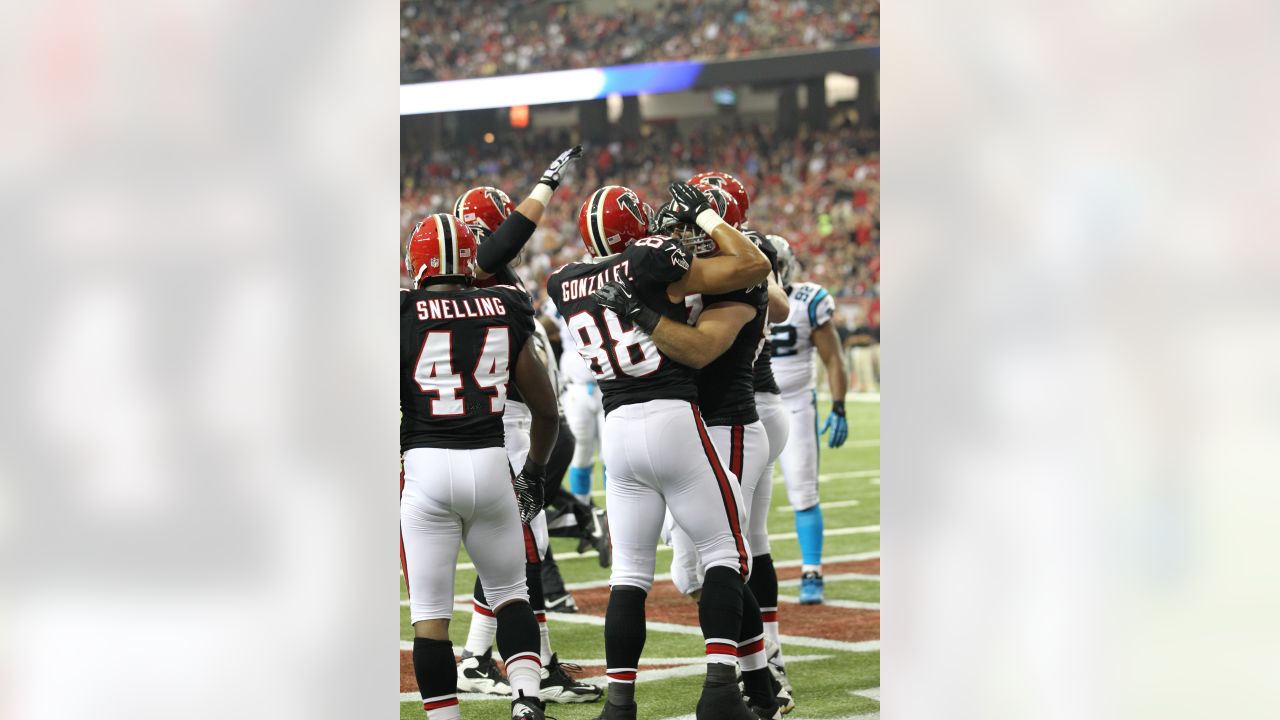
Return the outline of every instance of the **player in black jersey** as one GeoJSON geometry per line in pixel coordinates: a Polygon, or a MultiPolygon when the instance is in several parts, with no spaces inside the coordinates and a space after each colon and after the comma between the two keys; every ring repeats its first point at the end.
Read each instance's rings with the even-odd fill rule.
{"type": "MultiPolygon", "coordinates": [[[[523,285],[510,267],[533,234],[565,172],[582,156],[582,146],[575,146],[561,153],[548,167],[527,198],[516,206],[502,189],[489,186],[472,187],[457,198],[452,214],[471,229],[479,244],[476,260],[476,286],[512,285],[524,290],[523,285]]],[[[526,576],[531,601],[541,634],[542,685],[539,696],[546,702],[591,702],[602,695],[597,687],[579,682],[567,674],[552,651],[546,620],[546,601],[542,583],[544,563],[551,564],[546,513],[540,511],[526,526],[526,576]]],[[[466,641],[457,669],[460,691],[507,695],[509,685],[490,654],[497,623],[478,577],[473,589],[473,611],[466,641]]],[[[507,456],[515,468],[522,465],[529,446],[530,412],[515,386],[509,390],[503,418],[507,456]]],[[[599,556],[608,564],[608,538],[604,533],[583,539],[606,551],[599,556]]],[[[557,448],[566,443],[571,449],[574,439],[561,415],[557,448]]],[[[536,351],[545,340],[545,332],[537,325],[531,341],[536,351]]],[[[547,494],[554,488],[551,478],[563,477],[553,469],[548,475],[547,494]]],[[[550,371],[554,364],[553,356],[543,362],[550,371]]],[[[584,525],[588,532],[593,524],[584,525]]]]}
{"type": "MultiPolygon", "coordinates": [[[[697,386],[701,412],[716,450],[729,460],[729,468],[740,485],[747,507],[748,525],[758,525],[768,541],[766,524],[772,479],[766,479],[764,488],[757,487],[769,458],[769,439],[755,407],[753,366],[764,341],[770,295],[769,279],[752,287],[727,293],[706,293],[688,298],[693,326],[661,316],[650,335],[663,354],[698,369],[697,386]],[[762,499],[760,510],[754,507],[757,496],[762,499]]],[[[743,671],[744,689],[750,697],[752,708],[762,717],[772,717],[780,709],[766,661],[762,612],[751,588],[744,595],[742,625],[738,636],[738,661],[743,671]]],[[[677,526],[669,530],[675,554],[672,566],[673,581],[682,592],[695,594],[700,590],[702,565],[695,543],[677,526]]],[[[657,226],[677,236],[700,258],[713,258],[719,251],[716,241],[685,222],[671,204],[659,210],[657,226]]],[[[637,318],[646,311],[636,294],[623,292],[622,286],[614,285],[597,292],[597,299],[622,317],[637,318]]],[[[735,198],[717,186],[697,184],[728,224],[735,226],[742,220],[735,198]]],[[[758,554],[747,536],[753,556],[758,554]]]]}
{"type": "MultiPolygon", "coordinates": [[[[778,581],[771,554],[767,523],[768,512],[771,504],[774,467],[789,438],[789,413],[783,405],[779,388],[772,371],[769,330],[766,326],[766,337],[753,368],[753,381],[756,409],[768,437],[768,461],[761,473],[748,509],[750,518],[748,538],[753,554],[753,572],[747,584],[759,602],[766,639],[766,653],[781,711],[787,714],[795,709],[794,691],[787,675],[779,635],[778,606],[778,581]]],[[[769,304],[768,319],[770,323],[784,322],[791,311],[788,297],[782,286],[777,250],[762,232],[752,229],[743,229],[744,234],[769,258],[773,269],[769,278],[769,304]]]]}
{"type": "Polygon", "coordinates": [[[698,545],[708,568],[698,611],[708,660],[707,678],[695,712],[698,720],[757,720],[743,701],[735,678],[745,576],[749,574],[750,555],[741,528],[745,513],[737,484],[719,459],[696,406],[697,392],[693,369],[662,354],[649,337],[653,323],[634,324],[601,305],[593,294],[610,283],[624,283],[653,310],[648,321],[663,316],[683,324],[688,314],[683,298],[690,293],[727,293],[757,285],[769,274],[768,261],[741,233],[724,222],[702,193],[685,182],[670,187],[681,218],[713,238],[724,251],[716,258],[695,260],[682,243],[669,236],[648,234],[649,215],[636,193],[622,186],[607,186],[593,193],[579,212],[579,231],[595,262],[571,263],[549,277],[547,290],[602,391],[605,418],[603,458],[611,476],[606,487],[614,554],[605,637],[609,693],[602,719],[635,719],[634,681],[644,642],[644,604],[653,579],[657,543],[666,507],[698,545]]]}
{"type": "Polygon", "coordinates": [[[476,241],[470,230],[451,215],[436,214],[417,225],[406,250],[406,267],[416,288],[401,295],[401,390],[403,463],[401,497],[402,564],[410,595],[411,620],[415,631],[413,661],[426,712],[456,717],[457,681],[448,629],[453,610],[454,576],[459,542],[465,542],[497,619],[497,640],[511,681],[513,717],[541,719],[539,634],[526,587],[521,524],[542,509],[542,476],[556,436],[556,404],[553,388],[527,339],[533,331],[532,308],[527,295],[514,287],[473,288],[476,241]],[[515,479],[503,448],[502,418],[509,382],[520,388],[533,415],[528,458],[515,479]]]}

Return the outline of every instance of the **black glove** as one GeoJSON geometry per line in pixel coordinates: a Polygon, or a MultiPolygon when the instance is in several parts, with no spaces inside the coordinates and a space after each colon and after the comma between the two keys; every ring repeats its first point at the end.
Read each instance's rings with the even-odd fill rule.
{"type": "Polygon", "coordinates": [[[711,208],[710,202],[704,194],[689,183],[678,182],[671,184],[669,190],[677,207],[671,207],[669,212],[681,222],[690,225],[694,225],[698,215],[703,211],[711,208]]]}
{"type": "Polygon", "coordinates": [[[608,283],[592,294],[592,298],[600,305],[612,311],[620,317],[629,320],[646,332],[651,334],[656,327],[661,317],[658,313],[649,308],[642,303],[633,289],[623,283],[608,283]]]}
{"type": "Polygon", "coordinates": [[[558,188],[563,173],[571,163],[577,161],[582,155],[582,145],[577,145],[560,154],[550,165],[541,177],[540,182],[547,185],[553,190],[558,188]]]}
{"type": "Polygon", "coordinates": [[[520,518],[523,524],[529,524],[544,507],[544,488],[546,469],[545,465],[539,465],[530,461],[526,461],[525,466],[513,482],[517,497],[517,501],[520,518]]]}

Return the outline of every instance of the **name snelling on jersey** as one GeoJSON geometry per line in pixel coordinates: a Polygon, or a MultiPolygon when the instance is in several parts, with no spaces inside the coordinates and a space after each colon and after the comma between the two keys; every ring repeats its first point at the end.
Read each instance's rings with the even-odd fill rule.
{"type": "Polygon", "coordinates": [[[421,320],[455,319],[485,317],[499,317],[507,315],[507,310],[501,299],[494,297],[478,297],[455,299],[448,298],[434,299],[423,299],[416,302],[417,317],[421,320]]]}
{"type": "Polygon", "coordinates": [[[630,281],[634,279],[631,273],[630,260],[624,260],[615,266],[607,267],[600,273],[566,281],[561,287],[563,301],[567,302],[586,297],[611,282],[617,282],[623,279],[630,281]]]}

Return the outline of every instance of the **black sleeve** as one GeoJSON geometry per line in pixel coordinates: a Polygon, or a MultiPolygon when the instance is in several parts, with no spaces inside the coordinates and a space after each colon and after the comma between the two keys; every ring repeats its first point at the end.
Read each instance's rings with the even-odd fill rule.
{"type": "Polygon", "coordinates": [[[521,281],[514,271],[507,265],[503,265],[497,271],[492,273],[498,284],[507,285],[512,285],[517,287],[521,286],[521,281]]]}
{"type": "Polygon", "coordinates": [[[531,237],[537,225],[517,210],[506,218],[502,223],[480,246],[477,253],[477,265],[485,272],[496,275],[498,270],[512,262],[531,237]]]}

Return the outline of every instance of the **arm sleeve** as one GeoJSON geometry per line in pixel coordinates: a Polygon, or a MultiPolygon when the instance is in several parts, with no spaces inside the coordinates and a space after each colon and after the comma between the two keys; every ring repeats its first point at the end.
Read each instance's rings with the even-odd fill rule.
{"type": "Polygon", "coordinates": [[[506,218],[493,234],[480,245],[477,254],[477,264],[485,272],[496,275],[499,270],[514,260],[533,234],[536,225],[521,213],[516,211],[506,218]]]}

